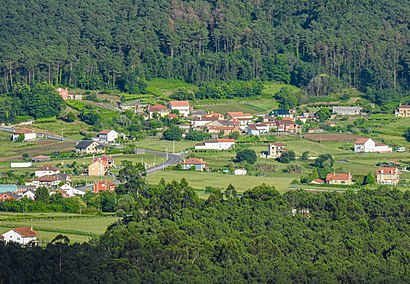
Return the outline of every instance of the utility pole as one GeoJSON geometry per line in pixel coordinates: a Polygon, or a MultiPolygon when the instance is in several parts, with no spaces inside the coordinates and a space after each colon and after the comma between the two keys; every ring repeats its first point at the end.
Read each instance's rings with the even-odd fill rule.
{"type": "Polygon", "coordinates": [[[173,152],[175,155],[175,141],[173,139],[173,152]]]}

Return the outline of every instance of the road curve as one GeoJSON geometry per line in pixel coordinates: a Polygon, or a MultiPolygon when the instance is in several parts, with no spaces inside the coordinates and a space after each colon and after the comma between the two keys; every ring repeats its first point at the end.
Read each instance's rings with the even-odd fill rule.
{"type": "Polygon", "coordinates": [[[151,174],[158,171],[162,170],[168,167],[176,164],[182,160],[182,158],[180,155],[169,153],[168,154],[164,152],[149,150],[145,150],[145,152],[154,154],[162,156],[164,156],[168,155],[168,159],[164,162],[153,167],[149,168],[146,170],[147,174],[151,174]]]}

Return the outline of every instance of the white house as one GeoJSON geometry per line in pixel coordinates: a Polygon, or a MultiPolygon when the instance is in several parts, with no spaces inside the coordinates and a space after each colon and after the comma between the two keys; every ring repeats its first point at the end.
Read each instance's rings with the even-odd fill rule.
{"type": "Polygon", "coordinates": [[[37,236],[37,232],[33,231],[32,228],[28,227],[22,227],[18,228],[14,228],[3,234],[4,241],[7,243],[8,242],[15,242],[23,245],[27,244],[31,242],[35,242],[37,241],[36,236],[37,236]]]}
{"type": "Polygon", "coordinates": [[[195,149],[198,150],[228,150],[232,148],[235,144],[235,139],[216,139],[214,140],[206,140],[202,143],[199,143],[195,145],[195,149]]]}
{"type": "Polygon", "coordinates": [[[203,171],[205,168],[207,163],[201,159],[195,158],[190,158],[183,160],[180,164],[184,170],[189,170],[194,167],[196,171],[203,171]]]}
{"type": "Polygon", "coordinates": [[[32,141],[36,139],[37,138],[37,134],[33,131],[35,130],[23,129],[18,129],[20,130],[15,130],[12,136],[12,140],[15,141],[17,141],[21,134],[24,138],[23,142],[24,141],[32,141]]]}
{"type": "Polygon", "coordinates": [[[28,190],[27,190],[21,195],[23,199],[24,197],[25,199],[25,197],[31,200],[35,200],[36,196],[35,191],[30,189],[28,190]]]}
{"type": "Polygon", "coordinates": [[[240,169],[235,169],[234,171],[234,175],[245,175],[247,174],[247,170],[243,168],[238,168],[240,169]]]}
{"type": "Polygon", "coordinates": [[[249,134],[247,135],[252,135],[259,136],[260,134],[264,134],[269,133],[269,129],[270,129],[269,125],[266,123],[262,122],[262,123],[253,124],[249,124],[247,129],[248,129],[247,133],[249,134]]]}
{"type": "Polygon", "coordinates": [[[190,106],[189,101],[170,101],[168,104],[168,108],[172,110],[176,110],[180,112],[179,113],[180,115],[185,117],[189,116],[190,112],[190,106]]]}
{"type": "Polygon", "coordinates": [[[82,196],[87,192],[79,190],[75,188],[74,188],[68,184],[65,184],[59,188],[64,191],[65,194],[69,197],[78,196],[82,196]]]}
{"type": "Polygon", "coordinates": [[[50,165],[46,165],[41,167],[35,171],[35,177],[42,177],[42,176],[58,174],[60,173],[60,169],[54,166],[50,165]]]}
{"type": "Polygon", "coordinates": [[[103,143],[107,143],[114,142],[118,137],[118,133],[114,130],[102,130],[101,132],[97,134],[97,140],[103,143]]]}
{"type": "Polygon", "coordinates": [[[354,149],[356,153],[366,152],[377,152],[381,153],[386,152],[392,152],[392,148],[382,143],[377,143],[370,138],[359,138],[355,141],[354,145],[354,149]]]}

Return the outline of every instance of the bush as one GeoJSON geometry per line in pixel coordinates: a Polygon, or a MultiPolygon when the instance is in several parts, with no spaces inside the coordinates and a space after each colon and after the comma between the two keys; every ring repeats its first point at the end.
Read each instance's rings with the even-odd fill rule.
{"type": "Polygon", "coordinates": [[[296,156],[294,151],[290,150],[291,151],[287,151],[283,153],[282,154],[277,160],[282,163],[290,163],[290,162],[295,160],[296,156]]]}
{"type": "Polygon", "coordinates": [[[235,162],[242,162],[242,161],[246,162],[250,164],[255,164],[257,159],[256,153],[254,150],[248,149],[243,149],[245,150],[238,151],[236,155],[235,162]]]}

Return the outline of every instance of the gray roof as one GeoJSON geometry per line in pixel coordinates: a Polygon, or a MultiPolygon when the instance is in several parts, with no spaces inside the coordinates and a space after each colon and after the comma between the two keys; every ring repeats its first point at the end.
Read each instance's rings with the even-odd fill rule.
{"type": "Polygon", "coordinates": [[[91,145],[94,143],[98,143],[98,144],[100,143],[90,140],[83,140],[77,144],[76,147],[78,149],[86,149],[91,145]]]}

